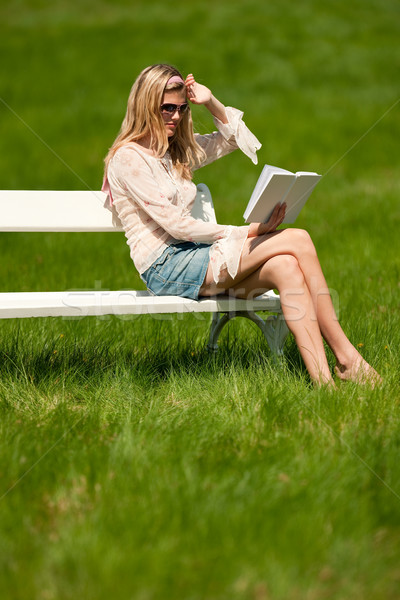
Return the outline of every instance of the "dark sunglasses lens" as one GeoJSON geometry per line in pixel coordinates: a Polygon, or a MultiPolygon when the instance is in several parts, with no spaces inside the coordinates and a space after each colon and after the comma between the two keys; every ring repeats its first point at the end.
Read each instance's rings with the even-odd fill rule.
{"type": "Polygon", "coordinates": [[[161,107],[162,112],[173,114],[174,114],[178,109],[181,114],[186,111],[188,107],[188,103],[186,103],[179,106],[175,104],[163,104],[161,107]]]}
{"type": "Polygon", "coordinates": [[[161,106],[161,110],[164,112],[169,113],[173,113],[176,111],[177,107],[175,104],[164,104],[161,106]]]}

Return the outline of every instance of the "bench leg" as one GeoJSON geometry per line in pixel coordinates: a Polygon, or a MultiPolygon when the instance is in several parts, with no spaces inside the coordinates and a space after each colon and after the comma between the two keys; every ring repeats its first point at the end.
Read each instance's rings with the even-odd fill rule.
{"type": "Polygon", "coordinates": [[[255,323],[261,330],[273,354],[277,356],[282,356],[284,344],[289,331],[284,319],[274,315],[270,316],[265,320],[253,311],[235,311],[224,313],[214,313],[213,316],[210,331],[208,346],[209,351],[218,352],[218,338],[224,326],[232,319],[236,317],[243,317],[248,319],[255,323]]]}
{"type": "Polygon", "coordinates": [[[283,356],[284,352],[283,350],[286,339],[289,333],[289,330],[283,316],[271,315],[266,319],[265,323],[267,330],[265,336],[272,352],[278,356],[283,356]]]}

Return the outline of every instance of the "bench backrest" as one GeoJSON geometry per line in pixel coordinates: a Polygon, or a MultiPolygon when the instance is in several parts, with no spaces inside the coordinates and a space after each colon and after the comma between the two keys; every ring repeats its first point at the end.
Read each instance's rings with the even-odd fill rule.
{"type": "MultiPolygon", "coordinates": [[[[122,227],[113,218],[113,214],[103,206],[107,195],[100,191],[44,191],[2,190],[0,194],[0,231],[17,232],[58,232],[78,232],[123,231],[122,227]]],[[[216,221],[211,194],[209,190],[205,184],[199,184],[192,214],[195,218],[212,222],[216,221]]]]}

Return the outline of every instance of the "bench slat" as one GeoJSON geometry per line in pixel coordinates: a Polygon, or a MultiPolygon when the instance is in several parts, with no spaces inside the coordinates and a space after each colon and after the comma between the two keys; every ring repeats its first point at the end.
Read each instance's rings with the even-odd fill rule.
{"type": "Polygon", "coordinates": [[[112,213],[103,207],[106,195],[103,191],[39,191],[35,190],[25,191],[7,190],[0,192],[0,231],[24,231],[28,232],[53,231],[122,231],[122,228],[113,226],[112,213]]]}
{"type": "MultiPolygon", "coordinates": [[[[118,222],[113,219],[113,214],[103,206],[107,195],[100,191],[60,191],[38,190],[0,190],[0,231],[7,232],[117,232],[124,231],[118,222]]],[[[205,184],[199,184],[196,198],[192,213],[195,218],[207,221],[215,222],[215,215],[211,195],[205,184]]]]}
{"type": "Polygon", "coordinates": [[[0,319],[15,318],[44,317],[52,316],[57,317],[70,317],[112,315],[126,315],[186,313],[205,313],[244,311],[243,310],[281,312],[279,296],[272,291],[266,293],[252,300],[235,299],[228,296],[218,296],[210,298],[203,298],[197,301],[175,296],[154,296],[146,291],[122,290],[118,291],[92,290],[85,291],[0,293],[0,319]]]}

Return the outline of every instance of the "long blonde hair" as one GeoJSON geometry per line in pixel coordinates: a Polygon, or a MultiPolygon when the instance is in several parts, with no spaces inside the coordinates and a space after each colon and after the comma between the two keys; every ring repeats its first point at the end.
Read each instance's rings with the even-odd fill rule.
{"type": "Polygon", "coordinates": [[[128,100],[126,114],[119,133],[105,158],[105,174],[111,159],[120,147],[130,142],[137,141],[150,136],[150,147],[156,156],[162,157],[169,150],[172,160],[178,171],[184,178],[191,179],[193,166],[204,158],[204,152],[195,140],[190,109],[185,112],[177,127],[172,139],[168,138],[160,109],[165,91],[185,90],[184,84],[179,82],[167,85],[168,80],[174,76],[183,77],[175,67],[165,64],[156,64],[144,69],[133,84],[128,100]]]}

